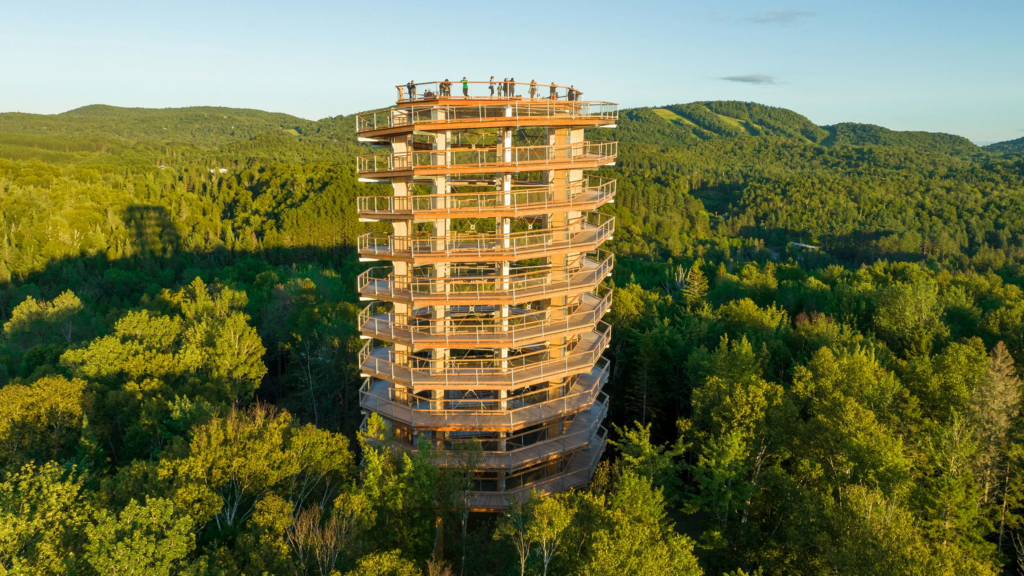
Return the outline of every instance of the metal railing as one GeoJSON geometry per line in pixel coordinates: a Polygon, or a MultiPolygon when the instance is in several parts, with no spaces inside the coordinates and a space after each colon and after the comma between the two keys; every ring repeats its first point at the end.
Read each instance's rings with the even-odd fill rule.
{"type": "Polygon", "coordinates": [[[552,83],[548,84],[529,82],[517,82],[501,80],[489,81],[464,81],[456,79],[445,81],[411,82],[401,85],[396,85],[398,103],[449,98],[457,99],[472,98],[521,99],[540,99],[578,101],[583,93],[572,86],[565,86],[552,83]]]}
{"type": "MultiPolygon", "coordinates": [[[[485,450],[480,453],[479,469],[494,468],[512,470],[555,457],[561,454],[566,454],[586,447],[607,432],[600,424],[607,411],[608,397],[602,394],[603,398],[594,403],[588,411],[578,413],[565,433],[524,446],[514,446],[510,450],[507,443],[505,450],[485,450]]],[[[428,439],[440,456],[438,463],[445,466],[447,457],[453,454],[446,449],[453,441],[434,440],[428,439]]],[[[413,450],[412,446],[399,442],[397,445],[407,450],[413,450]]],[[[480,440],[468,439],[462,442],[470,443],[476,441],[485,442],[493,442],[489,440],[480,440]]]]}
{"type": "Polygon", "coordinates": [[[594,250],[613,235],[615,220],[613,216],[595,212],[587,212],[580,218],[572,221],[566,226],[511,233],[454,233],[444,236],[397,236],[378,233],[367,233],[358,237],[357,243],[359,255],[387,259],[394,257],[414,258],[418,256],[429,257],[478,258],[482,260],[497,261],[511,256],[516,259],[558,250],[571,250],[575,248],[585,251],[594,250]]]}
{"type": "Polygon", "coordinates": [[[494,274],[494,268],[476,267],[452,267],[449,271],[450,276],[442,277],[394,275],[391,267],[373,267],[357,276],[357,288],[361,295],[378,299],[389,299],[459,301],[492,300],[498,297],[511,300],[521,300],[527,298],[540,298],[549,294],[567,292],[595,287],[610,274],[614,264],[614,257],[612,253],[599,250],[586,255],[572,265],[564,267],[538,266],[525,271],[507,275],[494,274]]]}
{"type": "Polygon", "coordinates": [[[475,171],[497,168],[541,168],[548,165],[577,164],[600,164],[613,162],[617,154],[617,142],[605,141],[584,141],[578,143],[563,145],[462,148],[439,150],[416,150],[408,152],[372,154],[357,157],[357,170],[359,174],[372,174],[432,168],[448,170],[475,171]]]}
{"type": "Polygon", "coordinates": [[[526,483],[504,491],[471,491],[470,504],[471,509],[485,510],[501,510],[507,506],[507,495],[513,495],[520,503],[525,503],[533,490],[542,495],[563,492],[571,488],[583,486],[589,483],[606,447],[607,430],[601,428],[587,448],[573,453],[564,469],[556,474],[526,483]]]}
{"type": "Polygon", "coordinates": [[[582,294],[579,301],[570,305],[537,310],[521,309],[507,317],[473,318],[486,313],[475,313],[473,305],[464,310],[449,309],[449,313],[465,314],[465,318],[455,317],[435,318],[382,311],[391,306],[387,304],[371,303],[359,313],[359,324],[361,333],[370,337],[393,342],[405,342],[415,345],[477,345],[487,342],[500,342],[509,345],[546,338],[595,327],[611,305],[613,292],[610,288],[599,287],[595,292],[582,294]]]}
{"type": "Polygon", "coordinates": [[[358,354],[361,372],[392,382],[399,382],[418,389],[445,387],[460,388],[513,388],[593,369],[611,339],[611,325],[600,321],[593,332],[581,335],[573,342],[507,358],[462,359],[458,358],[426,359],[404,353],[396,354],[393,347],[372,348],[372,342],[367,342],[358,354]]]}
{"type": "Polygon", "coordinates": [[[365,216],[428,214],[456,214],[470,216],[473,212],[518,211],[533,209],[570,209],[581,204],[600,205],[613,199],[616,191],[616,179],[588,175],[582,180],[565,185],[513,186],[511,191],[494,191],[406,196],[384,196],[358,197],[358,211],[365,216]]]}
{"type": "MultiPolygon", "coordinates": [[[[608,364],[605,360],[604,365],[579,380],[568,393],[559,397],[550,397],[548,390],[530,393],[538,398],[529,402],[522,395],[499,401],[479,401],[478,404],[504,404],[508,408],[496,408],[491,410],[467,408],[423,408],[394,400],[395,392],[387,382],[379,381],[371,384],[369,377],[360,389],[360,406],[387,418],[418,428],[471,428],[502,431],[511,430],[588,409],[600,395],[606,397],[601,391],[606,379],[608,364]]],[[[474,402],[466,400],[421,401],[418,405],[473,406],[474,402]]]]}
{"type": "Polygon", "coordinates": [[[356,133],[363,133],[407,126],[470,124],[499,121],[513,123],[541,120],[591,120],[614,123],[618,120],[618,104],[594,101],[566,103],[547,100],[538,102],[530,100],[498,105],[484,103],[393,108],[363,113],[356,116],[356,133]]]}

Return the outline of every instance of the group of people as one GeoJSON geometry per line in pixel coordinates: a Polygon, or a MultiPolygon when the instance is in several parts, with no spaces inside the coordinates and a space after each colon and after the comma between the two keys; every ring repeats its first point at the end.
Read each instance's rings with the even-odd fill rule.
{"type": "MultiPolygon", "coordinates": [[[[515,98],[516,83],[514,78],[507,78],[497,83],[493,75],[489,81],[490,97],[511,98],[515,98]]],[[[534,99],[539,97],[538,85],[536,80],[532,80],[529,85],[529,98],[534,99]]],[[[582,92],[571,87],[567,89],[567,99],[573,101],[578,100],[582,92]]],[[[552,100],[558,99],[558,85],[553,82],[550,85],[549,95],[548,98],[552,100]]]]}
{"type": "MultiPolygon", "coordinates": [[[[516,84],[514,78],[506,78],[498,83],[491,75],[489,86],[491,98],[515,98],[516,84]]],[[[439,83],[437,94],[430,90],[426,90],[423,95],[425,99],[437,97],[451,97],[451,90],[452,82],[447,79],[439,83]]],[[[417,84],[411,80],[405,87],[409,100],[415,100],[417,96],[417,84]]],[[[583,93],[575,89],[573,85],[566,90],[566,99],[570,101],[577,101],[583,93]]],[[[539,95],[538,85],[534,79],[529,83],[529,98],[534,99],[539,95]]],[[[463,97],[469,97],[469,82],[464,75],[461,81],[463,97]]],[[[550,86],[549,99],[554,100],[558,99],[557,85],[553,82],[550,86]]],[[[398,86],[399,100],[403,99],[403,88],[398,86]]]]}
{"type": "MultiPolygon", "coordinates": [[[[439,84],[439,95],[444,96],[451,97],[451,90],[452,82],[446,79],[439,84]]],[[[461,81],[462,85],[463,94],[464,98],[469,96],[469,83],[465,76],[461,81]]]]}

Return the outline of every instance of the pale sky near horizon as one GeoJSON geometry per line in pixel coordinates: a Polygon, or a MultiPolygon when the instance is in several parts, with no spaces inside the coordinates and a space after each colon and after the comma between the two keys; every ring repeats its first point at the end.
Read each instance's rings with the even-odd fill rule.
{"type": "Polygon", "coordinates": [[[0,0],[0,112],[56,113],[94,103],[134,107],[224,106],[262,109],[314,119],[387,106],[394,101],[394,85],[412,80],[502,77],[577,85],[588,99],[616,101],[625,107],[654,106],[703,100],[743,100],[790,108],[822,126],[845,121],[877,124],[893,129],[949,132],[981,143],[1024,138],[1024,0],[930,1],[905,0],[817,1],[808,0],[571,2],[534,0],[457,2],[364,1],[360,2],[80,2],[0,0]]]}

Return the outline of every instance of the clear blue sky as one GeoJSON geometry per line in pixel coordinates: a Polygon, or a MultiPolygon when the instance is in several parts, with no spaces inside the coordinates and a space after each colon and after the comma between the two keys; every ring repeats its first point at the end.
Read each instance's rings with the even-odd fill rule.
{"type": "Polygon", "coordinates": [[[951,132],[984,142],[1024,137],[1024,0],[922,1],[895,0],[821,1],[792,0],[752,1],[493,1],[229,2],[68,2],[0,0],[0,111],[54,113],[93,103],[148,107],[215,105],[264,109],[314,119],[389,105],[397,83],[461,77],[515,76],[516,80],[576,84],[589,98],[616,101],[627,107],[720,99],[752,101],[794,109],[820,125],[853,120],[897,129],[951,132]]]}

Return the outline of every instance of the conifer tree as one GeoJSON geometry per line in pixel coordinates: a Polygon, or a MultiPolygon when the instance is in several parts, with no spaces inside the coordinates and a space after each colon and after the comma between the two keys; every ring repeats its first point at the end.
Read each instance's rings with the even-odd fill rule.
{"type": "Polygon", "coordinates": [[[687,275],[686,284],[683,294],[687,304],[692,307],[703,301],[708,291],[708,281],[702,269],[704,263],[702,259],[698,259],[691,267],[687,275]]]}

